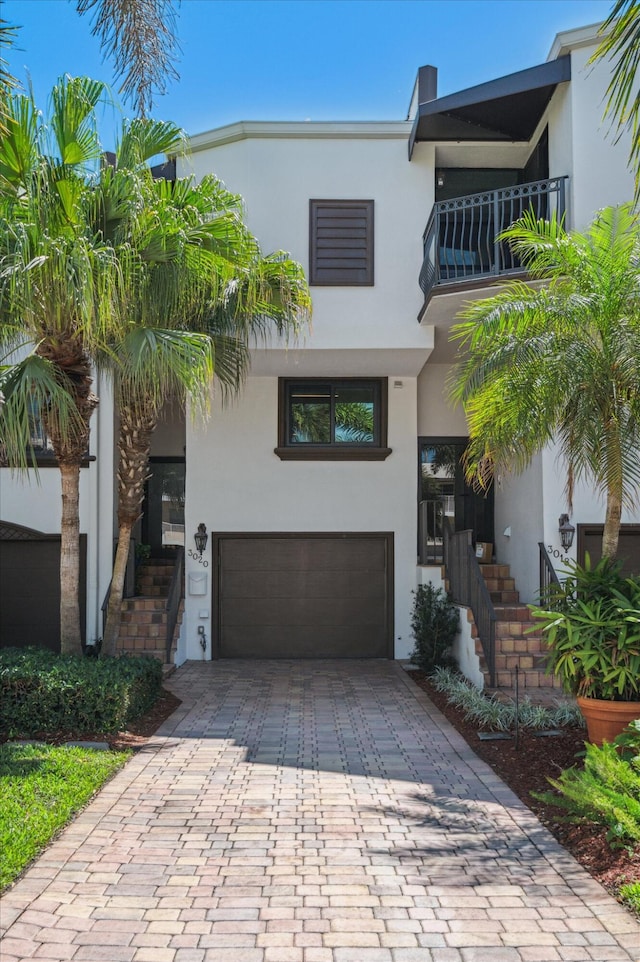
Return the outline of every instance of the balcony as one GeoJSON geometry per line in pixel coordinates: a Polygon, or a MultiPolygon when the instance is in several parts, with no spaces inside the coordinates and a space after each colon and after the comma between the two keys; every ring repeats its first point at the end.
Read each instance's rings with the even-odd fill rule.
{"type": "Polygon", "coordinates": [[[424,258],[418,282],[425,296],[425,308],[434,294],[472,288],[474,284],[483,286],[495,278],[524,273],[524,269],[507,244],[498,240],[499,234],[529,210],[533,210],[537,218],[549,219],[555,213],[559,219],[565,214],[565,184],[568,177],[562,176],[436,202],[423,235],[424,258]]]}

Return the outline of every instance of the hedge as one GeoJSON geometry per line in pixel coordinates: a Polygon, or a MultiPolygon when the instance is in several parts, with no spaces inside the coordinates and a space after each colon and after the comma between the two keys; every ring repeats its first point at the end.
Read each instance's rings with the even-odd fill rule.
{"type": "Polygon", "coordinates": [[[0,732],[11,736],[22,735],[26,736],[63,731],[75,733],[111,733],[122,729],[129,722],[145,713],[156,701],[162,686],[162,665],[157,659],[142,656],[99,659],[56,654],[44,649],[27,648],[0,650],[0,732]]]}

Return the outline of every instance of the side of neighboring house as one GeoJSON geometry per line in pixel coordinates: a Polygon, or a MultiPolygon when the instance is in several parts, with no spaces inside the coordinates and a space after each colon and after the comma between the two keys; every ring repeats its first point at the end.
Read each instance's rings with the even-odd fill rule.
{"type": "MultiPolygon", "coordinates": [[[[595,26],[559,34],[545,64],[438,99],[436,68],[420,68],[408,121],[369,123],[240,123],[192,137],[190,157],[178,161],[177,175],[214,173],[245,198],[248,224],[266,250],[285,249],[307,268],[314,303],[313,328],[289,345],[276,340],[255,346],[250,375],[240,397],[223,408],[216,397],[212,418],[205,426],[170,413],[154,441],[151,479],[140,538],[162,554],[168,543],[184,540],[186,552],[185,613],[175,660],[217,657],[407,657],[411,651],[410,616],[413,589],[425,578],[440,578],[445,530],[473,530],[475,541],[488,545],[485,559],[510,565],[523,600],[532,600],[538,587],[538,541],[559,554],[558,516],[565,511],[562,470],[551,449],[542,453],[523,476],[500,477],[486,499],[467,488],[459,462],[467,434],[464,415],[446,402],[446,380],[456,353],[447,336],[463,301],[492,294],[500,280],[523,272],[496,235],[531,204],[541,217],[564,212],[569,228],[584,228],[599,207],[627,201],[632,194],[625,136],[617,140],[601,119],[609,68],[586,64],[597,43],[595,26]],[[195,549],[193,535],[202,523],[210,536],[203,554],[195,549]]],[[[87,535],[87,637],[97,637],[113,536],[113,418],[104,400],[96,423],[83,491],[83,530],[87,535]]],[[[58,509],[48,471],[42,491],[16,486],[3,469],[0,481],[0,520],[55,534],[58,509]]],[[[584,487],[575,496],[573,557],[596,545],[604,509],[584,487]]],[[[640,564],[640,513],[625,516],[624,550],[640,564]]]]}

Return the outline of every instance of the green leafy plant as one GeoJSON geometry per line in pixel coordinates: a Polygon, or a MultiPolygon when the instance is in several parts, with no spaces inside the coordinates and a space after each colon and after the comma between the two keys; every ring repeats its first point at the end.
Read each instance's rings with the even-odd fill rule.
{"type": "Polygon", "coordinates": [[[549,669],[559,676],[566,691],[584,697],[615,701],[640,701],[640,579],[622,577],[620,563],[604,558],[592,568],[588,556],[584,566],[571,564],[565,581],[551,590],[545,600],[545,607],[531,606],[532,615],[537,622],[543,621],[543,632],[549,648],[547,662],[549,669]]]}
{"type": "Polygon", "coordinates": [[[431,672],[435,667],[453,663],[451,648],[456,634],[459,630],[459,613],[453,602],[441,588],[435,588],[432,584],[420,585],[414,593],[414,604],[411,620],[411,625],[415,646],[410,659],[426,672],[431,672]]]}
{"type": "MultiPolygon", "coordinates": [[[[448,702],[461,710],[466,720],[473,722],[485,729],[497,731],[509,731],[514,728],[516,720],[515,704],[513,700],[503,701],[497,699],[494,695],[488,696],[474,686],[462,676],[446,667],[439,667],[430,675],[430,679],[435,688],[446,695],[448,702]]],[[[581,727],[585,724],[577,706],[565,702],[557,704],[555,708],[549,708],[531,703],[530,699],[526,698],[519,703],[518,721],[521,728],[540,730],[565,727],[581,727]]]]}
{"type": "Polygon", "coordinates": [[[535,797],[548,804],[559,807],[569,814],[565,817],[571,821],[587,821],[607,826],[607,840],[612,848],[626,848],[632,851],[640,845],[640,725],[636,724],[635,731],[628,729],[623,738],[627,751],[624,755],[618,749],[618,738],[614,744],[605,743],[601,746],[587,743],[583,768],[573,767],[562,772],[558,779],[547,779],[557,792],[534,793],[535,797]]]}
{"type": "Polygon", "coordinates": [[[620,887],[619,892],[620,898],[634,910],[640,916],[640,882],[626,884],[620,887]]]}
{"type": "Polygon", "coordinates": [[[161,690],[162,666],[158,660],[150,657],[123,657],[115,659],[85,658],[69,655],[59,655],[43,649],[5,649],[0,654],[0,731],[12,735],[30,735],[51,732],[68,731],[77,734],[98,732],[107,733],[119,730],[129,721],[140,716],[154,704],[161,690]]]}

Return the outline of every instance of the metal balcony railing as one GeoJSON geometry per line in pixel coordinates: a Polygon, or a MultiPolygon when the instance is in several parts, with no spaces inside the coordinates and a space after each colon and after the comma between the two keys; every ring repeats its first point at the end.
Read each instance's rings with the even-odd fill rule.
{"type": "Polygon", "coordinates": [[[563,176],[437,202],[433,208],[423,236],[423,262],[418,282],[427,300],[435,288],[520,272],[523,268],[507,243],[498,240],[499,234],[531,208],[537,218],[549,219],[554,212],[559,219],[565,212],[565,184],[567,177],[563,176]]]}

